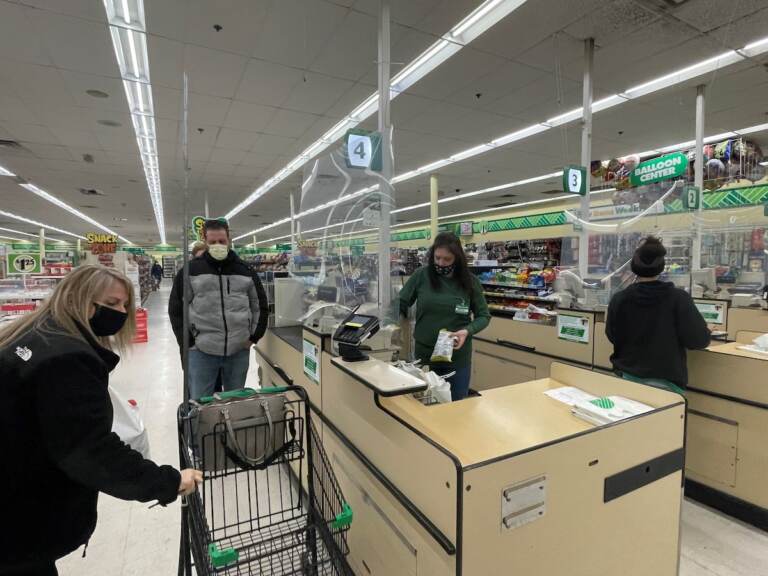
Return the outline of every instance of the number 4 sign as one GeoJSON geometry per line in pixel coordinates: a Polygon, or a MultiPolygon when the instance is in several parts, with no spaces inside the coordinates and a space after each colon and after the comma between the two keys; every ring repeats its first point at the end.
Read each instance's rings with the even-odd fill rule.
{"type": "Polygon", "coordinates": [[[586,169],[584,166],[570,165],[563,168],[563,189],[565,193],[584,195],[586,194],[586,169]]]}
{"type": "Polygon", "coordinates": [[[345,156],[347,167],[352,168],[356,168],[369,169],[377,171],[381,171],[381,137],[380,133],[354,129],[347,132],[345,139],[345,156]]]}

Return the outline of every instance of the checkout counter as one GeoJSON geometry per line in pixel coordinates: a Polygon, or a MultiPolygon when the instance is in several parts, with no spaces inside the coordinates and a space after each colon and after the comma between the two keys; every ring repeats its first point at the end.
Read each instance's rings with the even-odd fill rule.
{"type": "MultiPolygon", "coordinates": [[[[530,354],[514,358],[513,363],[533,366],[527,370],[475,373],[473,384],[480,394],[455,403],[426,406],[411,393],[424,388],[423,381],[377,358],[348,363],[333,352],[330,336],[298,326],[269,329],[256,348],[264,385],[301,384],[308,392],[325,447],[345,496],[355,513],[348,537],[350,564],[357,575],[447,575],[480,576],[515,573],[543,576],[589,576],[607,574],[672,576],[677,574],[684,449],[685,403],[678,395],[657,389],[642,387],[580,367],[593,361],[581,352],[592,347],[576,342],[556,342],[551,356],[538,365],[531,351],[498,342],[503,332],[483,332],[489,342],[475,340],[476,354],[530,354]],[[650,405],[653,410],[612,424],[597,426],[573,416],[570,407],[544,394],[547,390],[572,385],[596,396],[621,395],[650,405]],[[572,358],[570,366],[553,358],[572,358]]],[[[550,338],[542,331],[536,352],[549,352],[550,338]]]]}

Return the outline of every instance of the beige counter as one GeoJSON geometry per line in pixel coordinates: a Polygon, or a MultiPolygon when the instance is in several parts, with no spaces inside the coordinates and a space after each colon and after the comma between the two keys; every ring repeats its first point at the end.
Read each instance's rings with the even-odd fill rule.
{"type": "Polygon", "coordinates": [[[320,384],[303,380],[301,353],[267,335],[257,348],[266,382],[279,383],[282,373],[303,386],[316,386],[312,400],[321,423],[323,442],[347,501],[352,505],[356,517],[349,533],[350,563],[357,574],[391,575],[480,576],[509,573],[510,565],[521,573],[542,576],[589,576],[619,573],[627,576],[676,575],[681,488],[684,404],[679,396],[559,363],[550,364],[548,377],[483,391],[481,396],[450,404],[425,406],[409,395],[384,397],[376,393],[377,384],[360,382],[384,370],[371,365],[379,360],[339,367],[329,352],[322,351],[320,384]],[[564,385],[577,386],[596,395],[622,394],[655,407],[653,411],[611,426],[596,427],[573,416],[567,406],[544,395],[545,390],[564,385]],[[627,563],[627,550],[632,550],[633,562],[627,563]],[[584,552],[601,549],[599,556],[584,552]]]}

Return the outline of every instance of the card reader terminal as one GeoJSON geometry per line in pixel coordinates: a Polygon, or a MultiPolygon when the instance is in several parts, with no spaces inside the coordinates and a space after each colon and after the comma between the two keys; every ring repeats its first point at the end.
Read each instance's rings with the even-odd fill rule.
{"type": "Polygon", "coordinates": [[[340,354],[345,361],[356,361],[368,359],[368,356],[364,354],[358,349],[363,340],[376,333],[379,329],[379,319],[375,316],[357,314],[353,312],[338,327],[333,337],[334,341],[338,342],[340,354]]]}

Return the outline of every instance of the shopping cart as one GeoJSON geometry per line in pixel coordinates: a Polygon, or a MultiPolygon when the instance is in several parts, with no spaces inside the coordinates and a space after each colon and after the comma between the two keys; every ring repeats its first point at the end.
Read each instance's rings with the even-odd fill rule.
{"type": "Polygon", "coordinates": [[[353,575],[345,557],[348,553],[347,534],[352,518],[352,510],[344,500],[318,432],[312,420],[306,393],[303,388],[292,386],[259,390],[258,395],[283,394],[286,399],[281,418],[234,429],[224,422],[215,426],[211,433],[202,436],[196,432],[195,404],[181,405],[178,412],[181,465],[203,470],[203,483],[195,494],[185,498],[182,507],[182,531],[179,574],[191,576],[193,566],[197,576],[218,575],[353,575]],[[262,455],[260,459],[248,458],[254,453],[262,455]]]}

